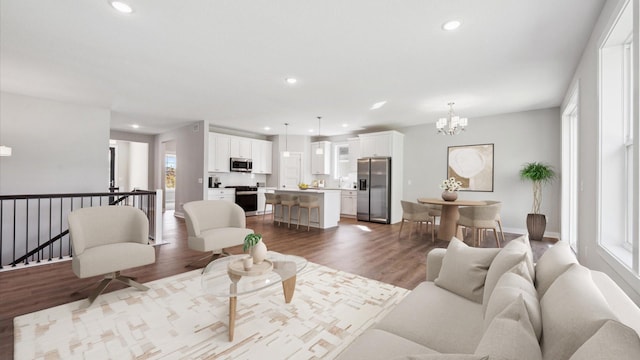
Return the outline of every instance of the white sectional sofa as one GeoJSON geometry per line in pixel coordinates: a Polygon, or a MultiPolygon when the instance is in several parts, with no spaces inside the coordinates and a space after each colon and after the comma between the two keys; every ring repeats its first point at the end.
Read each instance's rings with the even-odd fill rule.
{"type": "Polygon", "coordinates": [[[561,241],[546,251],[534,267],[530,244],[525,236],[508,243],[503,249],[487,249],[473,248],[454,238],[447,249],[434,249],[427,256],[427,279],[413,290],[400,304],[378,323],[364,333],[342,352],[338,359],[430,359],[605,360],[640,360],[640,310],[620,288],[604,273],[590,270],[580,265],[568,245],[561,241]]]}

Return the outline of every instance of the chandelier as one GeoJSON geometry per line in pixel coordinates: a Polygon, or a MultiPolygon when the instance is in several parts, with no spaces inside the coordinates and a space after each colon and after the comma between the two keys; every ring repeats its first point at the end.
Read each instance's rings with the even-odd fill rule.
{"type": "Polygon", "coordinates": [[[449,110],[448,114],[446,118],[440,118],[436,123],[436,127],[439,134],[448,135],[456,135],[464,131],[468,123],[468,118],[461,118],[455,114],[453,108],[454,102],[448,102],[449,110]]]}

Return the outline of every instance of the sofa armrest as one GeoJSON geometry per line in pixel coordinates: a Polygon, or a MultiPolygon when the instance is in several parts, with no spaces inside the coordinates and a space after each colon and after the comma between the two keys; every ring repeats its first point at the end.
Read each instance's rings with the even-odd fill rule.
{"type": "Polygon", "coordinates": [[[591,275],[594,282],[606,300],[612,310],[617,317],[619,321],[632,328],[640,335],[640,309],[618,285],[606,274],[599,271],[591,270],[591,275]]]}
{"type": "Polygon", "coordinates": [[[427,253],[426,262],[426,281],[434,281],[438,277],[442,264],[443,259],[447,249],[436,248],[431,250],[431,251],[427,253]]]}

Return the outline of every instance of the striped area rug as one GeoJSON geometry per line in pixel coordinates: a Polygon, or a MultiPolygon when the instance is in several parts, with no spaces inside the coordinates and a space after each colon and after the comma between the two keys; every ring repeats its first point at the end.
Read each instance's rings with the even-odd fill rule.
{"type": "Polygon", "coordinates": [[[15,339],[15,359],[262,359],[332,359],[368,327],[388,313],[409,291],[398,287],[315,264],[311,263],[297,276],[296,291],[290,304],[285,304],[281,286],[276,285],[252,294],[239,297],[234,341],[228,342],[228,299],[215,297],[204,292],[200,282],[200,269],[147,283],[151,289],[144,293],[131,288],[101,295],[89,309],[80,309],[83,300],[20,316],[14,319],[15,339]]]}

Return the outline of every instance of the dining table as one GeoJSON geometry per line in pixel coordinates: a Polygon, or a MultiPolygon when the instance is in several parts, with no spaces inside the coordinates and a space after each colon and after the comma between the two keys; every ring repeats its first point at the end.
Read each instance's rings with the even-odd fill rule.
{"type": "Polygon", "coordinates": [[[458,210],[459,206],[480,206],[488,204],[484,201],[464,200],[458,199],[454,201],[446,201],[442,199],[432,198],[417,198],[418,203],[427,204],[438,205],[442,206],[440,221],[438,228],[437,235],[438,240],[450,241],[453,236],[455,236],[463,241],[463,237],[461,229],[456,233],[457,222],[459,215],[458,210]]]}

